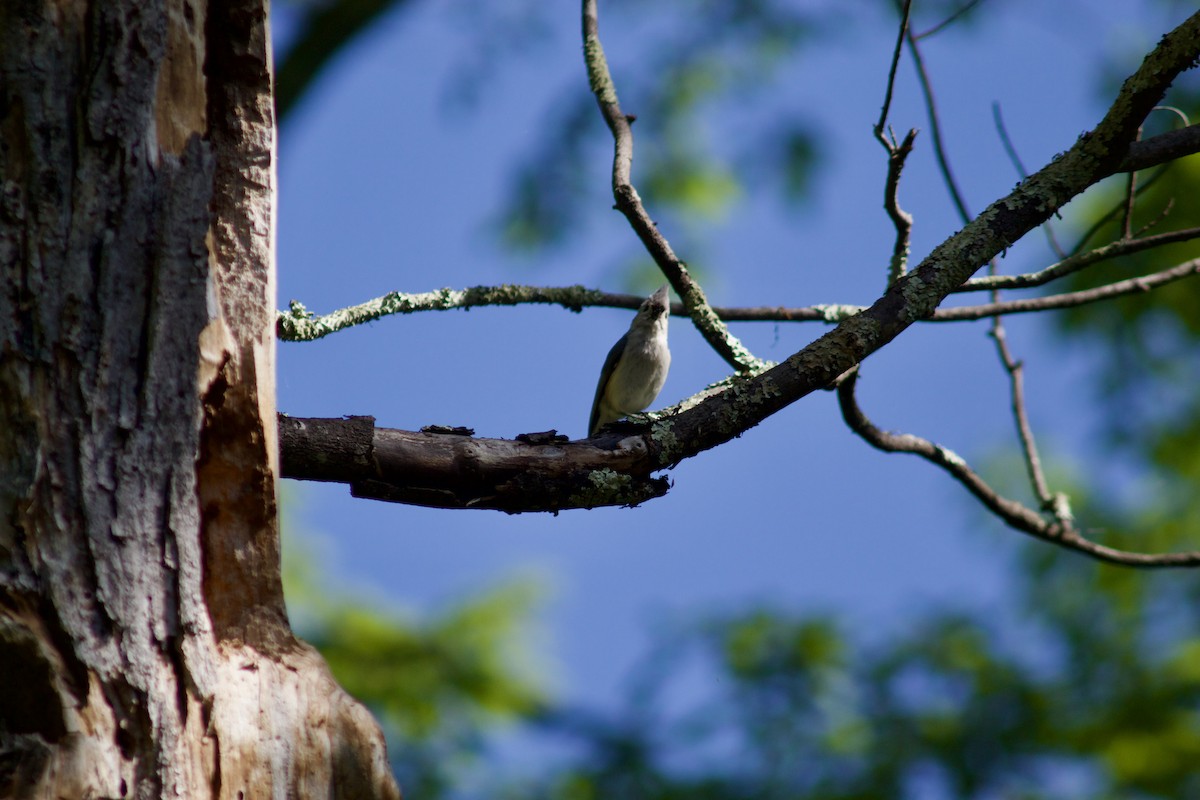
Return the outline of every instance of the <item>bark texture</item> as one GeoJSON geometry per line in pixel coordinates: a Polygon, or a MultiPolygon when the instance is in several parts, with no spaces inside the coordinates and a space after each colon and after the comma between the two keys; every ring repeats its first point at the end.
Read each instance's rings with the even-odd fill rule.
{"type": "Polygon", "coordinates": [[[276,517],[277,452],[273,384],[274,287],[273,266],[274,146],[266,8],[264,2],[101,0],[74,3],[0,2],[0,676],[0,797],[398,797],[379,730],[367,712],[339,689],[319,656],[290,633],[280,585],[276,517]]]}
{"type": "Polygon", "coordinates": [[[449,509],[492,509],[513,513],[620,505],[633,506],[665,494],[670,487],[667,478],[651,476],[648,449],[640,437],[620,434],[620,423],[598,437],[572,442],[552,431],[518,436],[516,440],[476,438],[469,429],[447,431],[427,428],[419,432],[374,427],[373,417],[338,419],[279,417],[283,478],[346,483],[355,497],[449,509]]]}

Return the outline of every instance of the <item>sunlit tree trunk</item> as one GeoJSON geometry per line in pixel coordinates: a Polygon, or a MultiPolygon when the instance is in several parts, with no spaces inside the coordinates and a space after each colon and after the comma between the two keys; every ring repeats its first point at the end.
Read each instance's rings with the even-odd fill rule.
{"type": "Polygon", "coordinates": [[[93,0],[0,2],[0,797],[396,797],[381,735],[370,715],[336,686],[320,657],[291,634],[281,591],[276,514],[277,452],[274,400],[274,131],[266,5],[260,0],[93,0]]]}

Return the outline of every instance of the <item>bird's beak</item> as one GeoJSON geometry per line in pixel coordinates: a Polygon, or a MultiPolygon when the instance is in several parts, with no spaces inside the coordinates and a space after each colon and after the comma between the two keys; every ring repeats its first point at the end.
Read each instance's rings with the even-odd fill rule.
{"type": "Polygon", "coordinates": [[[670,308],[669,293],[670,288],[669,285],[663,285],[652,295],[652,299],[656,305],[660,305],[668,309],[670,308]]]}

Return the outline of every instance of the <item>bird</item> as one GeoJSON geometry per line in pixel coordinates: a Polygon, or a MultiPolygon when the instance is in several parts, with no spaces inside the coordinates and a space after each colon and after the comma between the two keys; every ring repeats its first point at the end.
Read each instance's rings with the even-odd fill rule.
{"type": "Polygon", "coordinates": [[[671,360],[667,339],[667,332],[670,304],[668,297],[668,286],[664,285],[646,299],[640,306],[628,330],[612,347],[604,362],[597,387],[588,425],[588,436],[594,436],[605,425],[627,415],[644,410],[655,400],[666,380],[671,360]]]}

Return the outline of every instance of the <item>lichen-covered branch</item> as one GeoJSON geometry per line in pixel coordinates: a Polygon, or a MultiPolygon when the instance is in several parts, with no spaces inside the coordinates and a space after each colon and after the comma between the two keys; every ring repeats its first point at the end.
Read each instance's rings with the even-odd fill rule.
{"type": "MultiPolygon", "coordinates": [[[[293,301],[287,311],[278,312],[277,333],[280,340],[294,342],[312,341],[354,326],[371,322],[389,315],[495,306],[512,306],[526,304],[554,304],[576,313],[587,307],[603,307],[636,310],[645,298],[637,295],[604,292],[579,286],[563,287],[543,287],[523,285],[502,285],[494,287],[480,286],[459,290],[447,288],[421,293],[393,292],[379,298],[319,316],[309,312],[303,304],[293,301]]],[[[920,322],[952,322],[984,319],[1001,314],[1037,312],[1076,306],[1149,290],[1197,274],[1196,262],[1190,261],[1157,273],[1128,279],[1092,289],[1055,295],[949,308],[939,308],[920,322]]],[[[863,312],[867,306],[848,304],[819,304],[805,307],[760,306],[756,307],[711,307],[723,322],[819,322],[835,324],[863,312]]],[[[672,316],[689,317],[683,303],[675,302],[670,305],[672,316]]],[[[761,362],[754,372],[759,372],[767,362],[761,362]]]]}
{"type": "Polygon", "coordinates": [[[582,27],[585,60],[590,87],[614,139],[614,155],[612,173],[612,187],[617,209],[623,213],[646,249],[683,302],[695,326],[714,351],[738,372],[749,373],[761,368],[763,362],[755,357],[727,327],[709,305],[703,289],[691,276],[684,262],[678,258],[647,212],[632,182],[633,141],[630,117],[622,112],[615,87],[599,36],[596,0],[583,0],[582,27]]]}
{"type": "Polygon", "coordinates": [[[900,178],[908,156],[912,151],[917,129],[911,129],[900,144],[884,140],[889,156],[888,174],[885,184],[885,198],[884,207],[895,228],[896,233],[889,265],[888,278],[889,285],[904,275],[907,271],[913,216],[900,206],[898,197],[900,178]]]}
{"type": "Polygon", "coordinates": [[[286,341],[311,341],[351,327],[373,321],[389,315],[471,308],[481,306],[510,306],[524,304],[556,304],[576,313],[586,306],[605,306],[637,308],[644,298],[606,293],[576,285],[568,287],[542,287],[523,285],[472,286],[462,290],[445,288],[423,293],[391,292],[381,297],[320,316],[313,315],[302,303],[292,300],[288,310],[278,313],[277,332],[280,339],[286,341]]]}
{"type": "Polygon", "coordinates": [[[858,405],[855,396],[857,370],[851,370],[838,385],[839,405],[847,425],[857,434],[874,447],[886,452],[913,453],[940,467],[966,488],[992,513],[1011,527],[1041,540],[1080,552],[1102,561],[1132,567],[1200,567],[1200,552],[1150,554],[1125,551],[1098,544],[1083,537],[1074,526],[1064,497],[1059,497],[1048,518],[1020,503],[1002,496],[969,467],[962,457],[947,448],[913,434],[897,434],[881,430],[869,420],[858,405]]]}

